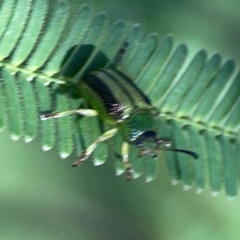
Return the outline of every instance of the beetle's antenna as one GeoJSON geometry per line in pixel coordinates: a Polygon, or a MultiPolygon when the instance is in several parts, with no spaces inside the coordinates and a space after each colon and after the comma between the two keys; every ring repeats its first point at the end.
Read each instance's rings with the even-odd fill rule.
{"type": "Polygon", "coordinates": [[[184,153],[189,155],[196,159],[200,158],[199,157],[197,153],[190,151],[182,149],[178,149],[166,148],[161,148],[161,150],[172,151],[184,153]]]}
{"type": "Polygon", "coordinates": [[[114,60],[116,64],[120,64],[122,61],[124,55],[129,44],[128,42],[124,42],[121,47],[118,51],[118,53],[116,55],[114,60]]]}
{"type": "Polygon", "coordinates": [[[121,65],[123,57],[129,44],[129,43],[125,41],[122,45],[113,59],[109,64],[108,67],[112,69],[117,69],[118,66],[121,65]]]}

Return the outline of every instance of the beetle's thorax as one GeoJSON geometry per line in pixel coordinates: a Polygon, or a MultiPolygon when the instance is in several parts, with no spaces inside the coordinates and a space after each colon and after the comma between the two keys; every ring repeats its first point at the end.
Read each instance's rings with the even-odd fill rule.
{"type": "Polygon", "coordinates": [[[138,139],[146,133],[149,132],[157,132],[157,122],[156,117],[152,111],[152,108],[146,108],[144,109],[139,109],[135,111],[125,119],[123,121],[119,122],[118,123],[118,128],[124,139],[126,141],[132,144],[136,144],[137,139],[138,139]]]}

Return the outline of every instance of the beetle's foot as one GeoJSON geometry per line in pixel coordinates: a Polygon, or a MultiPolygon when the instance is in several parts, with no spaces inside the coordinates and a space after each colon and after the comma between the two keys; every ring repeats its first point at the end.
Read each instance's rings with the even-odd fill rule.
{"type": "Polygon", "coordinates": [[[85,151],[80,157],[79,159],[75,161],[72,165],[72,167],[76,167],[82,164],[84,160],[85,161],[88,157],[88,156],[85,151]]]}
{"type": "Polygon", "coordinates": [[[172,141],[164,141],[163,143],[165,147],[171,147],[173,143],[172,141]]]}
{"type": "Polygon", "coordinates": [[[40,117],[41,120],[46,120],[52,118],[53,118],[58,115],[58,112],[51,112],[53,113],[41,114],[40,117]]]}
{"type": "Polygon", "coordinates": [[[133,171],[132,167],[127,167],[126,170],[126,177],[127,181],[131,181],[133,178],[133,171]]]}
{"type": "Polygon", "coordinates": [[[165,147],[171,147],[173,143],[172,141],[168,141],[160,139],[158,141],[159,146],[162,145],[165,147]]]}

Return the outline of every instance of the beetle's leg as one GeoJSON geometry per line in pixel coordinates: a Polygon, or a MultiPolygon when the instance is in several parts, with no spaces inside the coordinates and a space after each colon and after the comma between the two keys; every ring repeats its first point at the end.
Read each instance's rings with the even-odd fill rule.
{"type": "Polygon", "coordinates": [[[46,120],[52,118],[60,118],[68,115],[75,114],[79,114],[85,116],[90,117],[98,115],[97,111],[96,111],[92,109],[78,109],[74,110],[59,112],[54,112],[46,114],[41,114],[40,116],[41,120],[46,120]]]}
{"type": "Polygon", "coordinates": [[[114,60],[116,65],[117,65],[121,64],[123,57],[129,44],[128,42],[124,42],[121,47],[118,51],[118,53],[116,55],[114,60]]]}
{"type": "Polygon", "coordinates": [[[126,176],[127,180],[128,181],[132,180],[133,176],[133,170],[131,164],[129,162],[129,144],[126,142],[125,141],[122,145],[122,153],[123,163],[125,167],[126,172],[126,176]]]}
{"type": "Polygon", "coordinates": [[[89,157],[94,150],[97,146],[99,142],[102,142],[112,137],[117,133],[118,129],[116,128],[114,128],[104,133],[95,140],[83,153],[78,160],[75,161],[72,165],[73,167],[77,167],[78,166],[89,157]]]}
{"type": "Polygon", "coordinates": [[[162,145],[166,147],[171,147],[172,145],[172,141],[167,141],[162,139],[158,139],[158,142],[159,146],[162,145]]]}
{"type": "Polygon", "coordinates": [[[119,67],[124,69],[124,68],[121,63],[122,63],[122,60],[127,48],[129,44],[128,42],[124,42],[118,51],[115,56],[112,60],[108,65],[108,68],[115,69],[119,68],[119,67]]]}

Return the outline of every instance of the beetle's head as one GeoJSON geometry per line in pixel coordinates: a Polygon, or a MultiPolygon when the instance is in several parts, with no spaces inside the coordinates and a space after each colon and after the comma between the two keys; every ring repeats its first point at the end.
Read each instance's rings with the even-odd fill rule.
{"type": "Polygon", "coordinates": [[[154,131],[144,131],[136,140],[136,145],[139,149],[139,154],[140,156],[147,155],[152,155],[153,157],[157,157],[157,151],[159,144],[158,140],[154,131]]]}
{"type": "Polygon", "coordinates": [[[136,145],[139,149],[139,156],[150,155],[154,157],[152,158],[157,158],[158,156],[158,152],[161,150],[172,151],[184,153],[190,155],[196,159],[198,158],[198,155],[194,152],[182,149],[179,149],[171,148],[172,143],[171,141],[167,141],[160,139],[158,139],[155,132],[153,131],[144,131],[136,140],[136,145]]]}

